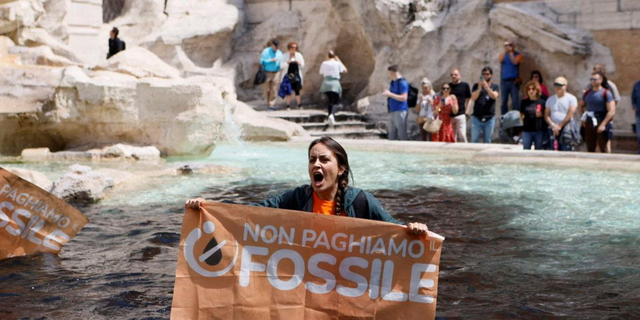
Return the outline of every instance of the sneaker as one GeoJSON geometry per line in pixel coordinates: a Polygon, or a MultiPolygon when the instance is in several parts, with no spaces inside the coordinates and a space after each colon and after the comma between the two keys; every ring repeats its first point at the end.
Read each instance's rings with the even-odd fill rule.
{"type": "Polygon", "coordinates": [[[335,118],[333,114],[332,114],[328,117],[329,123],[332,126],[336,125],[335,124],[335,118]]]}
{"type": "Polygon", "coordinates": [[[278,110],[274,107],[270,107],[269,106],[268,111],[275,111],[278,110]]]}

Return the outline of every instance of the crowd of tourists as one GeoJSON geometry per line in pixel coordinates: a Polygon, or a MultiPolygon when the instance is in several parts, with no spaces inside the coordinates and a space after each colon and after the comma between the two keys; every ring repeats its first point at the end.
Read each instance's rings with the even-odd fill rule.
{"type": "MultiPolygon", "coordinates": [[[[296,101],[296,105],[299,109],[301,105],[301,99],[300,95],[303,85],[303,72],[305,65],[305,61],[303,56],[298,50],[298,42],[289,42],[287,45],[287,52],[283,54],[279,49],[280,44],[278,40],[272,40],[270,46],[264,49],[261,54],[260,61],[261,68],[260,72],[264,72],[265,76],[260,80],[256,77],[256,84],[263,83],[263,89],[265,100],[267,101],[269,110],[275,110],[275,106],[277,95],[285,99],[287,109],[291,108],[292,97],[295,96],[296,101]],[[278,79],[278,75],[282,75],[282,79],[278,79]]],[[[328,120],[331,125],[335,124],[334,109],[339,102],[343,91],[340,82],[340,75],[348,71],[337,55],[331,49],[327,54],[327,58],[321,65],[319,72],[323,77],[323,81],[321,87],[320,92],[326,96],[328,113],[328,120]]]]}
{"type": "MultiPolygon", "coordinates": [[[[499,56],[500,71],[499,84],[494,83],[494,70],[489,66],[483,67],[478,81],[471,86],[462,80],[460,69],[453,68],[450,73],[451,81],[436,89],[428,78],[423,78],[419,89],[414,89],[402,75],[396,65],[388,67],[388,74],[391,81],[388,89],[381,94],[387,98],[389,115],[388,136],[389,140],[409,140],[407,123],[411,107],[415,107],[421,140],[441,142],[467,142],[467,122],[470,121],[470,143],[492,143],[496,121],[496,103],[500,98],[500,140],[509,143],[521,143],[525,149],[571,151],[584,141],[588,152],[611,152],[612,122],[621,96],[615,83],[606,78],[605,65],[599,64],[595,65],[588,85],[580,92],[569,93],[567,89],[569,82],[564,76],[557,76],[553,83],[553,92],[549,92],[540,71],[532,71],[528,81],[523,82],[520,72],[523,56],[516,48],[514,41],[505,41],[504,50],[499,56]],[[524,93],[521,100],[520,87],[524,83],[524,93]]],[[[288,42],[286,54],[279,51],[279,42],[275,39],[261,54],[260,63],[266,76],[263,82],[264,94],[270,110],[275,110],[276,95],[283,97],[289,109],[294,95],[299,108],[303,79],[304,59],[296,42],[288,42]],[[278,74],[283,74],[282,79],[276,79],[278,74]]],[[[328,121],[332,126],[335,122],[333,114],[342,94],[340,75],[348,70],[333,51],[329,51],[319,71],[323,78],[320,92],[326,96],[328,121]]],[[[640,145],[640,80],[633,88],[631,99],[636,118],[638,140],[640,145]]]]}

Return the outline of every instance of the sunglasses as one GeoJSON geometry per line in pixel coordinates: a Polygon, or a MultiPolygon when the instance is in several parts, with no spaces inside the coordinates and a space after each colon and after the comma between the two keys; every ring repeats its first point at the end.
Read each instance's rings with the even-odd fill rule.
{"type": "Polygon", "coordinates": [[[595,82],[593,81],[597,81],[600,79],[596,78],[590,78],[590,81],[595,82]]]}
{"type": "Polygon", "coordinates": [[[486,76],[490,76],[492,74],[490,73],[481,73],[486,76]]]}
{"type": "Polygon", "coordinates": [[[537,89],[532,87],[527,89],[529,91],[537,91],[537,89]]]}
{"type": "Polygon", "coordinates": [[[449,90],[452,88],[446,87],[441,88],[444,90],[449,90]]]}
{"type": "Polygon", "coordinates": [[[555,83],[554,82],[553,86],[558,88],[561,87],[565,86],[565,84],[555,83]]]}
{"type": "Polygon", "coordinates": [[[299,47],[295,46],[293,46],[289,48],[293,49],[297,49],[299,47]]]}

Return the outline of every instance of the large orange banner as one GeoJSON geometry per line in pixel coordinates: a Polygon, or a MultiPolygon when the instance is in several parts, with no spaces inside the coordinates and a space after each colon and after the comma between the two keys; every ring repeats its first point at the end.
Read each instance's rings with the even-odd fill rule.
{"type": "Polygon", "coordinates": [[[384,222],[345,217],[330,216],[285,210],[206,202],[199,212],[187,209],[183,221],[171,316],[172,319],[422,319],[435,319],[440,254],[444,238],[434,233],[421,237],[408,233],[404,227],[384,222]]]}
{"type": "Polygon", "coordinates": [[[59,253],[63,244],[71,239],[90,221],[74,208],[58,198],[10,172],[0,168],[0,259],[41,252],[59,253]]]}

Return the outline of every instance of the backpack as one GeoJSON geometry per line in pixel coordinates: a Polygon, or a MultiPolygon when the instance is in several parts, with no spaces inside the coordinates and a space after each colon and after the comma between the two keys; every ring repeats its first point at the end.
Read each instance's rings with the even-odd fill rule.
{"type": "MultiPolygon", "coordinates": [[[[602,86],[603,90],[603,100],[605,101],[605,105],[607,102],[607,94],[609,91],[610,90],[603,87],[602,86]]],[[[592,92],[593,90],[593,88],[589,88],[588,90],[584,92],[583,97],[583,101],[585,101],[588,94],[592,92]]]]}
{"type": "Polygon", "coordinates": [[[410,84],[409,85],[408,99],[407,100],[409,108],[412,108],[416,107],[418,98],[418,89],[410,84]]]}
{"type": "Polygon", "coordinates": [[[360,218],[367,219],[367,218],[369,211],[369,205],[364,191],[360,191],[356,197],[353,202],[354,210],[357,218],[360,218]]]}
{"type": "MultiPolygon", "coordinates": [[[[409,89],[408,93],[407,94],[407,103],[409,108],[415,108],[417,104],[419,90],[406,81],[406,79],[402,78],[403,81],[407,82],[409,89]]],[[[390,107],[389,102],[391,98],[388,98],[387,101],[388,112],[390,112],[390,107]]],[[[390,86],[392,85],[393,81],[390,81],[390,86]]]]}

